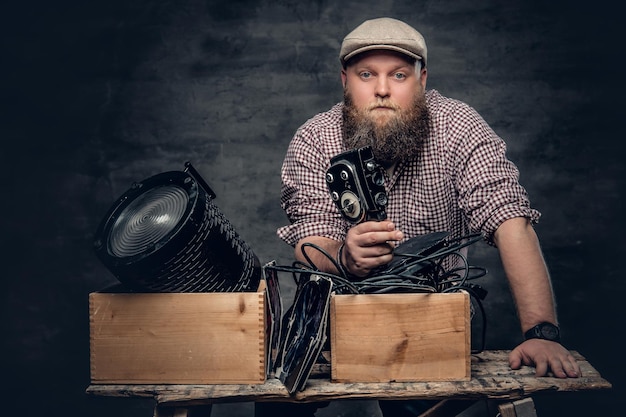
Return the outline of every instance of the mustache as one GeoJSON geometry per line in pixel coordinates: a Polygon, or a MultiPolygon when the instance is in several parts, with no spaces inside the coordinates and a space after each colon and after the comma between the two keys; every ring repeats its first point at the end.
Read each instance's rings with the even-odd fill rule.
{"type": "Polygon", "coordinates": [[[401,109],[399,105],[389,100],[380,100],[380,99],[374,103],[369,104],[366,108],[365,111],[370,111],[376,108],[384,107],[385,108],[389,108],[396,111],[401,109]]]}

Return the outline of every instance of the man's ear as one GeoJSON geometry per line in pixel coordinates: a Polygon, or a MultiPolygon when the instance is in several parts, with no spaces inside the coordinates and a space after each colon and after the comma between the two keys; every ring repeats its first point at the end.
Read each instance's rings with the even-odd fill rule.
{"type": "Polygon", "coordinates": [[[422,68],[420,74],[420,84],[421,84],[423,89],[427,88],[426,87],[427,77],[427,70],[426,68],[422,68]]]}
{"type": "Polygon", "coordinates": [[[342,85],[344,89],[345,89],[347,78],[347,74],[345,69],[342,69],[341,71],[341,75],[342,85]]]}

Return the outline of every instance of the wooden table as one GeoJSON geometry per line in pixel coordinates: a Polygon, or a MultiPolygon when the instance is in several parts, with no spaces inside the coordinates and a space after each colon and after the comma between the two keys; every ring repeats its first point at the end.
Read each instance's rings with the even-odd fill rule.
{"type": "Polygon", "coordinates": [[[519,370],[510,370],[508,363],[508,351],[494,350],[472,355],[470,381],[422,382],[359,383],[336,383],[329,381],[328,370],[321,366],[308,381],[304,390],[291,395],[278,379],[268,379],[265,383],[256,385],[111,385],[91,384],[86,391],[89,395],[117,397],[138,397],[153,398],[156,402],[154,417],[199,415],[199,411],[209,416],[212,403],[260,401],[293,402],[309,402],[354,399],[384,399],[388,400],[431,399],[442,400],[438,407],[425,415],[433,416],[454,415],[478,400],[499,400],[499,413],[504,417],[536,417],[531,395],[543,392],[580,391],[608,389],[612,387],[584,357],[577,352],[573,353],[580,363],[583,374],[581,378],[563,379],[551,377],[534,377],[534,368],[524,367],[519,370]]]}

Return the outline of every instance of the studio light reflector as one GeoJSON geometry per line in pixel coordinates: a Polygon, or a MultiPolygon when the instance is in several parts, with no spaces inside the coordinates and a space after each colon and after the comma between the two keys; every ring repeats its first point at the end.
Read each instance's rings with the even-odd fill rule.
{"type": "Polygon", "coordinates": [[[216,195],[188,161],[185,170],[161,173],[135,184],[118,199],[100,223],[93,241],[96,255],[118,280],[131,290],[153,292],[215,292],[256,291],[261,277],[261,269],[258,259],[251,249],[240,237],[231,224],[213,202],[216,195]]]}

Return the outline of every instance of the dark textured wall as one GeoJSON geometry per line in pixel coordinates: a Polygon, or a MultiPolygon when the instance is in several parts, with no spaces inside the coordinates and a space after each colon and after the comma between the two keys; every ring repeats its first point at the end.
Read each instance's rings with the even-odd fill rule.
{"type": "MultiPolygon", "coordinates": [[[[537,399],[539,415],[607,415],[624,400],[624,370],[616,332],[622,330],[624,281],[619,268],[624,251],[623,193],[624,187],[623,142],[623,84],[619,57],[622,37],[617,11],[598,2],[582,6],[568,2],[472,0],[451,2],[394,0],[375,3],[283,0],[207,1],[96,0],[87,2],[25,2],[2,9],[2,121],[0,125],[2,181],[1,257],[4,266],[2,300],[3,377],[10,386],[4,402],[20,409],[24,416],[64,411],[64,416],[152,415],[144,401],[89,398],[83,393],[89,382],[87,295],[116,281],[93,256],[91,244],[96,227],[109,207],[133,183],[163,171],[183,169],[183,162],[190,159],[217,193],[216,203],[262,261],[291,262],[291,250],[275,237],[275,229],[286,222],[278,204],[280,163],[291,135],[303,121],[341,99],[337,53],[342,37],[364,19],[386,15],[404,19],[422,31],[429,45],[429,87],[472,104],[508,143],[509,154],[522,170],[522,181],[543,217],[537,228],[553,276],[563,330],[568,346],[583,353],[616,388],[609,392],[554,395],[537,399]]],[[[520,338],[514,310],[495,250],[479,245],[474,248],[474,263],[490,268],[483,284],[488,290],[489,348],[511,348],[520,338]]],[[[341,415],[363,415],[367,412],[348,402],[341,415]]],[[[225,408],[223,413],[251,415],[249,408],[225,408]]],[[[294,290],[287,279],[283,287],[288,302],[294,290]]]]}

